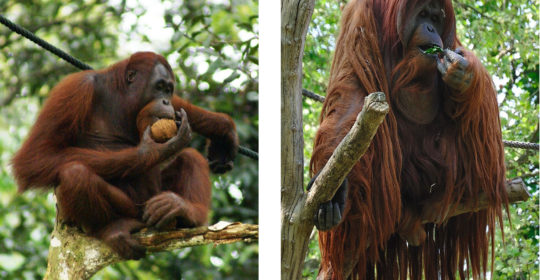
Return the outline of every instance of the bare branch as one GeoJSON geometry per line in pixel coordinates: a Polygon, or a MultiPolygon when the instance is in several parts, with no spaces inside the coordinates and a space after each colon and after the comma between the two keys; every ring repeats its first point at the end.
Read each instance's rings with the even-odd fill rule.
{"type": "MultiPolygon", "coordinates": [[[[477,212],[484,209],[488,208],[490,204],[488,199],[484,193],[480,193],[479,196],[478,201],[474,202],[461,202],[454,206],[454,210],[446,219],[456,216],[467,213],[477,212]]],[[[509,203],[515,203],[520,202],[527,201],[530,196],[522,179],[520,178],[516,178],[506,183],[506,190],[508,197],[509,203]]],[[[433,222],[426,218],[422,218],[422,223],[429,223],[433,222]]],[[[428,213],[424,213],[425,217],[428,213]]]]}
{"type": "Polygon", "coordinates": [[[380,124],[381,124],[389,110],[384,93],[380,92],[370,93],[365,99],[365,102],[361,112],[358,115],[354,125],[335,150],[330,158],[319,174],[307,196],[305,212],[306,218],[311,219],[320,204],[330,200],[352,168],[358,161],[368,148],[380,124]]]}

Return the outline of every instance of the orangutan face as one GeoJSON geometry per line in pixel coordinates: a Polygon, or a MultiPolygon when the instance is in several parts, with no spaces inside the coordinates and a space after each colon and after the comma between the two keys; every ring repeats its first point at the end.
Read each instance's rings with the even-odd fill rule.
{"type": "MultiPolygon", "coordinates": [[[[418,52],[424,54],[426,50],[434,46],[437,46],[443,48],[443,42],[441,37],[444,29],[444,20],[445,14],[440,3],[436,0],[432,0],[418,6],[414,9],[410,19],[405,22],[405,26],[401,29],[400,22],[398,21],[398,27],[401,31],[400,36],[405,50],[410,51],[416,50],[418,52]]],[[[401,20],[399,16],[397,20],[401,20]]]]}

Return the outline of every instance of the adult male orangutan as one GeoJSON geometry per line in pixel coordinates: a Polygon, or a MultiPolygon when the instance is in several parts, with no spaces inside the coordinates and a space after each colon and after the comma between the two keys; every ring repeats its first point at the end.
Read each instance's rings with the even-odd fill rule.
{"type": "Polygon", "coordinates": [[[62,80],[52,91],[28,137],[13,159],[13,169],[20,191],[41,187],[54,187],[58,203],[59,217],[65,222],[80,226],[85,232],[102,240],[125,258],[136,259],[143,257],[146,251],[130,234],[144,226],[154,226],[159,229],[175,227],[191,227],[206,224],[211,198],[211,185],[209,175],[209,167],[215,172],[221,173],[231,169],[238,146],[235,124],[228,115],[203,110],[174,95],[174,77],[171,67],[162,56],[148,52],[140,52],[105,69],[97,71],[90,70],[72,74],[62,80]],[[174,119],[178,125],[177,134],[164,143],[155,142],[151,136],[149,126],[160,119],[174,119]],[[196,150],[186,147],[191,139],[191,129],[204,135],[210,139],[208,154],[209,162],[196,150]]]}
{"type": "Polygon", "coordinates": [[[369,149],[354,167],[332,200],[320,206],[315,222],[320,231],[319,239],[322,256],[319,278],[326,279],[432,279],[476,278],[485,276],[488,265],[489,239],[493,240],[496,219],[502,222],[501,205],[507,202],[503,149],[495,90],[489,75],[473,52],[463,49],[456,35],[454,11],[450,0],[352,0],[344,9],[325,102],[322,111],[311,163],[312,176],[320,171],[338,144],[351,127],[362,107],[366,95],[379,91],[386,93],[391,110],[379,128],[369,149]],[[451,217],[452,205],[460,201],[475,203],[480,193],[484,193],[490,202],[490,208],[478,212],[451,217]],[[442,54],[433,54],[428,50],[436,46],[445,50],[442,54]]]}

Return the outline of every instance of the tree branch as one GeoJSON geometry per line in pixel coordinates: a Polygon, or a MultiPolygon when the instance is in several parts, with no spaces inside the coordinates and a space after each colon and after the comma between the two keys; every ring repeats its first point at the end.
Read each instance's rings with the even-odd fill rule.
{"type": "MultiPolygon", "coordinates": [[[[57,223],[51,236],[47,271],[44,279],[88,279],[104,267],[124,260],[101,241],[86,235],[77,228],[57,223]]],[[[239,242],[256,242],[258,238],[258,225],[223,222],[207,227],[201,227],[164,232],[146,229],[134,235],[142,245],[152,252],[165,251],[182,248],[210,244],[218,245],[239,242]]]]}
{"type": "MultiPolygon", "coordinates": [[[[490,205],[489,200],[484,193],[480,193],[477,201],[464,201],[460,202],[455,205],[449,208],[454,210],[446,217],[446,219],[463,214],[468,213],[477,212],[481,210],[486,209],[490,205]]],[[[523,202],[528,200],[530,196],[531,196],[527,190],[526,186],[521,178],[516,178],[506,182],[506,191],[508,195],[508,202],[511,203],[523,202]]],[[[423,215],[422,223],[429,223],[434,222],[427,218],[429,216],[433,216],[428,213],[424,212],[423,215]]]]}
{"type": "Polygon", "coordinates": [[[380,124],[381,124],[389,110],[386,100],[385,94],[381,92],[376,92],[368,95],[365,100],[362,110],[358,115],[356,121],[350,130],[337,147],[328,161],[319,174],[307,196],[304,213],[306,218],[311,220],[317,209],[321,203],[328,201],[332,198],[339,187],[352,168],[366,151],[370,144],[380,124]]]}

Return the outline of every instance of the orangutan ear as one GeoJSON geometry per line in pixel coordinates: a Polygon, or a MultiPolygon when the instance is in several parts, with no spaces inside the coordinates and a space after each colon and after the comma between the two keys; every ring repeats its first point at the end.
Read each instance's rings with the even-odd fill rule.
{"type": "Polygon", "coordinates": [[[137,72],[134,70],[128,70],[126,76],[127,83],[130,84],[135,80],[135,77],[137,72]]]}

